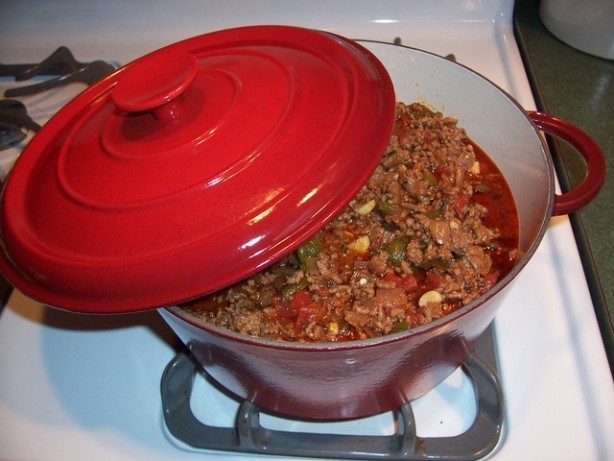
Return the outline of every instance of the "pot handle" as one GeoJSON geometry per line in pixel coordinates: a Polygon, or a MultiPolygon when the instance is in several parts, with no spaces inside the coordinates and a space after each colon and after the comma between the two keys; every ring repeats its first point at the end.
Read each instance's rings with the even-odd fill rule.
{"type": "Polygon", "coordinates": [[[606,171],[606,166],[603,152],[595,141],[581,129],[563,120],[548,114],[536,111],[528,111],[529,117],[540,130],[548,134],[554,135],[566,141],[582,155],[586,162],[586,176],[578,186],[567,192],[555,195],[553,211],[552,215],[561,215],[573,213],[591,201],[599,191],[605,181],[606,171]]]}

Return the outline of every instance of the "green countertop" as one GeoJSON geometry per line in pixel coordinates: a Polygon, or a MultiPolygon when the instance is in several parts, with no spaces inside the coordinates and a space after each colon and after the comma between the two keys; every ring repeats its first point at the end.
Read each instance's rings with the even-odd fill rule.
{"type": "MultiPolygon", "coordinates": [[[[517,0],[515,6],[515,31],[539,108],[572,123],[585,131],[599,144],[606,158],[607,172],[605,184],[596,198],[580,211],[570,216],[575,233],[611,368],[614,374],[614,263],[614,251],[612,225],[614,212],[614,61],[599,58],[577,50],[565,44],[549,32],[539,19],[539,0],[517,0]]],[[[579,154],[564,142],[554,140],[552,146],[560,181],[564,189],[579,182],[585,175],[584,163],[579,154]]]]}

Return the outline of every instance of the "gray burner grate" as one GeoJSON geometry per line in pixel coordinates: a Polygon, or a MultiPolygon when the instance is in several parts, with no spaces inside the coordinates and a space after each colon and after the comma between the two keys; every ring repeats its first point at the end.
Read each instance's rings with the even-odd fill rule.
{"type": "Polygon", "coordinates": [[[280,431],[266,428],[260,424],[260,410],[255,404],[246,401],[240,404],[236,420],[236,427],[221,427],[206,425],[195,417],[190,407],[190,398],[193,388],[194,376],[202,370],[187,350],[179,352],[168,365],[162,377],[161,390],[165,423],[169,431],[174,437],[192,447],[201,449],[258,454],[337,459],[374,459],[411,461],[416,460],[475,460],[486,456],[495,448],[500,438],[503,420],[503,397],[498,375],[487,362],[491,362],[495,354],[491,335],[486,341],[482,341],[462,365],[471,381],[475,391],[477,411],[473,424],[464,433],[449,437],[432,437],[426,438],[417,436],[414,416],[410,402],[396,409],[398,431],[391,435],[351,435],[280,431]]]}

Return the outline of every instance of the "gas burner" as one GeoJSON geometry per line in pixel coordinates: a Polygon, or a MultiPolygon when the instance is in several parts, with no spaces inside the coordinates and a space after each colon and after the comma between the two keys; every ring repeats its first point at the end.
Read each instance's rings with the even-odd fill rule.
{"type": "Polygon", "coordinates": [[[0,77],[12,78],[16,82],[22,82],[36,78],[37,82],[27,85],[17,86],[6,89],[3,94],[6,99],[0,100],[0,151],[20,151],[23,146],[33,134],[40,130],[41,126],[30,116],[24,103],[15,98],[37,94],[44,91],[65,86],[71,83],[78,82],[90,85],[114,71],[117,66],[105,61],[80,62],[76,60],[71,51],[66,46],[61,46],[50,55],[39,63],[13,64],[0,64],[0,77]]]}
{"type": "Polygon", "coordinates": [[[35,94],[47,90],[75,82],[81,82],[90,85],[94,83],[115,70],[115,66],[109,62],[98,60],[86,63],[78,62],[68,48],[62,46],[41,62],[32,64],[14,64],[10,65],[0,64],[0,76],[7,76],[14,77],[15,81],[22,81],[41,76],[58,76],[41,82],[30,85],[8,89],[4,92],[4,96],[8,98],[35,94]]]}
{"type": "Polygon", "coordinates": [[[13,99],[0,100],[0,151],[9,149],[17,145],[27,138],[27,134],[23,129],[37,132],[41,127],[27,114],[27,110],[24,104],[20,101],[13,99]]]}
{"type": "Polygon", "coordinates": [[[410,402],[398,408],[393,413],[396,424],[396,433],[389,435],[350,435],[319,432],[292,432],[266,428],[261,424],[259,408],[249,401],[237,402],[239,406],[234,427],[220,427],[203,423],[195,416],[191,404],[195,377],[203,371],[188,350],[180,351],[167,366],[162,378],[161,389],[164,418],[168,430],[177,440],[197,450],[208,450],[267,455],[280,455],[317,458],[399,460],[407,461],[436,459],[441,460],[475,460],[485,457],[494,450],[500,438],[503,421],[503,397],[499,377],[491,365],[493,354],[492,332],[487,331],[477,343],[473,354],[468,357],[462,366],[473,386],[476,400],[476,416],[471,426],[460,435],[445,437],[421,437],[417,435],[414,414],[410,402]]]}
{"type": "Polygon", "coordinates": [[[0,151],[6,150],[16,146],[26,138],[27,134],[25,133],[18,127],[6,124],[2,123],[4,124],[0,124],[0,151]]]}

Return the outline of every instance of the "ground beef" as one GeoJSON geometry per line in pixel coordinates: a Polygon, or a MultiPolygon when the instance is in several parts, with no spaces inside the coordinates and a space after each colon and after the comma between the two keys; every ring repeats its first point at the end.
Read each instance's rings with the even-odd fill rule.
{"type": "Polygon", "coordinates": [[[410,329],[442,317],[477,298],[511,269],[516,258],[518,223],[513,198],[501,174],[483,152],[473,144],[454,119],[432,111],[423,105],[398,103],[394,133],[379,165],[355,198],[337,218],[291,255],[245,281],[222,291],[182,306],[187,311],[213,324],[248,335],[290,341],[339,341],[368,338],[410,329]]]}

